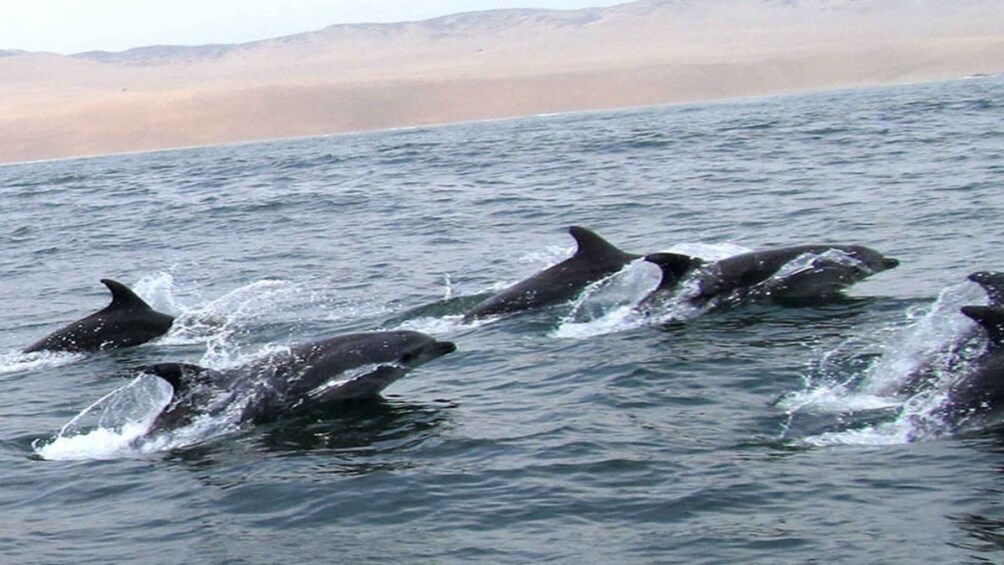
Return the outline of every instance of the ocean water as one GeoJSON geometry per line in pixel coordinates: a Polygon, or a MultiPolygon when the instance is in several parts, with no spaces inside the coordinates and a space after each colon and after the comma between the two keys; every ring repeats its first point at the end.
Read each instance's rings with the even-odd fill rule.
{"type": "MultiPolygon", "coordinates": [[[[951,563],[1004,561],[1004,438],[991,426],[957,430],[939,418],[943,382],[904,395],[901,386],[919,366],[935,363],[973,330],[957,308],[987,300],[966,274],[1004,268],[1004,78],[996,76],[948,82],[569,115],[6,166],[1,167],[0,342],[0,558],[11,563],[461,563],[538,562],[581,563],[951,563]],[[670,322],[638,315],[632,308],[659,280],[656,267],[638,261],[569,305],[464,326],[462,312],[483,297],[569,255],[569,225],[587,225],[627,252],[679,251],[712,258],[765,247],[810,243],[864,244],[903,262],[854,286],[838,303],[797,307],[751,305],[670,322]],[[171,392],[156,378],[137,379],[133,367],[164,360],[226,368],[300,341],[358,331],[409,328],[457,342],[458,351],[419,368],[388,389],[384,401],[316,410],[257,428],[206,425],[160,442],[143,441],[148,424],[171,392]],[[133,349],[85,355],[19,353],[28,343],[108,303],[101,277],[124,281],[156,308],[179,317],[168,336],[133,349]]],[[[958,377],[944,362],[938,376],[946,382],[958,377]]]]}

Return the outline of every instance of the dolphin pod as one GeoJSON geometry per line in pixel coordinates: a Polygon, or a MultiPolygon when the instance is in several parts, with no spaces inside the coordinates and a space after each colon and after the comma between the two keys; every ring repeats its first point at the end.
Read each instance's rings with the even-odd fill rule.
{"type": "MultiPolygon", "coordinates": [[[[612,276],[639,258],[659,266],[662,274],[659,284],[636,307],[653,309],[669,299],[681,299],[693,305],[733,305],[762,300],[829,300],[857,281],[899,266],[899,261],[867,247],[855,245],[804,245],[748,252],[712,262],[677,253],[655,253],[643,256],[625,252],[587,228],[574,225],[567,230],[577,243],[574,255],[481,301],[463,314],[462,323],[544,308],[572,301],[593,284],[612,276]]],[[[159,363],[138,368],[136,372],[153,375],[171,384],[172,399],[156,418],[149,433],[168,432],[191,423],[195,417],[239,411],[239,421],[255,423],[280,418],[308,405],[378,398],[382,391],[414,368],[456,350],[456,344],[413,331],[384,331],[336,336],[295,346],[285,351],[264,356],[238,367],[218,371],[185,363],[159,363]]],[[[171,316],[157,312],[123,284],[104,278],[113,300],[106,308],[70,324],[27,347],[24,351],[95,351],[140,345],[166,333],[174,322],[171,316]]],[[[1004,401],[1004,273],[976,272],[968,277],[987,291],[989,306],[963,306],[962,313],[976,322],[989,341],[987,348],[975,361],[972,374],[954,384],[945,411],[960,420],[1004,401]]]]}

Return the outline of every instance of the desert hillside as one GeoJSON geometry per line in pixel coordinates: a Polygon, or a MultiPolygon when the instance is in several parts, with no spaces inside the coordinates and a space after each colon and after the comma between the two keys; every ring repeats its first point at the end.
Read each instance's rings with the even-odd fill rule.
{"type": "Polygon", "coordinates": [[[418,22],[334,26],[303,34],[236,45],[150,46],[117,53],[91,52],[67,56],[0,49],[0,163],[418,125],[553,112],[679,102],[803,90],[945,79],[980,73],[1004,73],[1004,12],[995,0],[642,0],[609,8],[570,11],[508,10],[469,13],[418,22]]]}

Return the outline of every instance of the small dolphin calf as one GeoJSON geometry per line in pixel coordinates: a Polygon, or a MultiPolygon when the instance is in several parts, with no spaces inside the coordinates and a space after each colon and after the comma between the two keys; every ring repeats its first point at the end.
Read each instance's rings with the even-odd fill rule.
{"type": "Polygon", "coordinates": [[[899,262],[867,247],[850,246],[805,245],[745,253],[709,263],[686,255],[663,253],[648,255],[644,259],[659,266],[664,272],[658,288],[642,301],[643,305],[659,301],[677,292],[681,281],[692,276],[696,277],[697,287],[695,295],[688,297],[691,303],[700,305],[720,297],[735,301],[760,298],[787,299],[813,299],[833,297],[846,287],[873,274],[897,267],[899,262]]]}
{"type": "Polygon", "coordinates": [[[577,243],[577,250],[573,256],[534,275],[523,281],[503,290],[473,307],[463,318],[464,323],[482,318],[544,307],[569,301],[576,297],[590,284],[616,273],[639,256],[621,251],[595,233],[583,227],[573,226],[568,230],[577,243]]]}
{"type": "Polygon", "coordinates": [[[128,347],[142,344],[166,333],[172,325],[173,317],[154,310],[130,289],[121,283],[107,278],[100,281],[107,286],[112,295],[112,301],[106,308],[74,322],[49,335],[26,348],[23,352],[52,351],[85,352],[128,347]]]}
{"type": "Polygon", "coordinates": [[[155,419],[150,431],[169,431],[188,425],[195,417],[239,413],[238,422],[264,422],[280,417],[306,404],[325,403],[377,397],[381,391],[415,367],[456,350],[453,342],[439,341],[423,333],[411,331],[389,331],[346,335],[298,345],[286,351],[269,355],[235,368],[216,370],[180,363],[162,363],[139,368],[139,372],[154,375],[167,381],[173,387],[173,396],[169,404],[155,419]]]}

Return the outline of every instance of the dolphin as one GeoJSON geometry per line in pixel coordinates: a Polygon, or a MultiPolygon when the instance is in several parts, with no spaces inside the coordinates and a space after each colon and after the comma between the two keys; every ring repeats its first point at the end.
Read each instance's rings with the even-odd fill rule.
{"type": "Polygon", "coordinates": [[[1004,306],[1004,272],[981,271],[970,274],[967,279],[980,285],[986,293],[989,300],[989,306],[1000,307],[1004,306]]]}
{"type": "Polygon", "coordinates": [[[154,310],[144,301],[125,285],[110,279],[102,279],[101,282],[111,291],[112,301],[107,307],[62,328],[24,349],[25,353],[47,351],[86,352],[135,346],[149,341],[166,333],[172,325],[174,318],[154,310]]]}
{"type": "Polygon", "coordinates": [[[660,253],[648,255],[644,259],[661,267],[662,277],[658,287],[642,300],[640,305],[651,305],[679,293],[682,281],[694,278],[696,287],[692,296],[687,297],[691,304],[702,305],[719,298],[735,302],[757,298],[788,299],[819,299],[832,298],[848,286],[873,274],[897,267],[899,262],[867,247],[854,245],[802,245],[776,249],[744,253],[713,262],[705,262],[700,259],[673,253],[660,253]]]}
{"type": "Polygon", "coordinates": [[[962,313],[977,323],[985,332],[988,342],[986,350],[971,362],[962,377],[956,380],[950,388],[945,408],[950,421],[957,425],[970,420],[974,417],[984,417],[1004,406],[1004,308],[991,306],[966,306],[961,308],[962,313]]]}
{"type": "Polygon", "coordinates": [[[576,225],[567,229],[577,243],[577,249],[573,256],[536,274],[525,280],[505,289],[476,305],[463,316],[464,323],[487,317],[540,308],[569,301],[576,297],[589,285],[615,273],[640,256],[621,251],[591,230],[576,225]]]}
{"type": "MultiPolygon", "coordinates": [[[[944,374],[955,374],[972,365],[972,357],[969,353],[978,340],[989,332],[978,323],[974,326],[968,326],[953,340],[927,358],[922,360],[903,382],[898,384],[892,392],[904,397],[910,397],[938,382],[944,374]]],[[[988,296],[988,312],[982,316],[991,320],[992,311],[1004,307],[1004,273],[985,271],[969,274],[967,279],[980,285],[988,296]]],[[[970,306],[962,309],[962,313],[975,320],[974,316],[981,316],[977,306],[970,306]]]]}
{"type": "Polygon", "coordinates": [[[457,350],[454,343],[435,339],[423,333],[412,331],[388,331],[350,334],[297,345],[277,353],[269,354],[238,367],[216,370],[185,363],[162,363],[141,367],[133,371],[160,377],[172,386],[172,399],[153,422],[150,431],[170,431],[188,425],[197,417],[239,413],[238,422],[260,423],[277,419],[305,405],[376,398],[382,390],[417,366],[457,350]]]}

